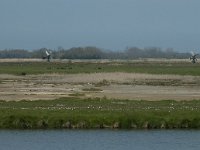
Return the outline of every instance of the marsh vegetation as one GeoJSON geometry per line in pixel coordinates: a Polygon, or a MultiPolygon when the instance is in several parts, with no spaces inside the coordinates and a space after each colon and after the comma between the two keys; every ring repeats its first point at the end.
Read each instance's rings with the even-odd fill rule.
{"type": "Polygon", "coordinates": [[[61,61],[57,60],[50,63],[39,60],[37,61],[31,61],[31,58],[30,60],[25,62],[21,62],[20,59],[17,63],[16,61],[12,62],[4,62],[0,61],[0,74],[4,74],[25,75],[35,74],[56,73],[66,74],[89,73],[112,72],[140,73],[151,74],[162,74],[185,75],[189,75],[198,76],[200,75],[200,71],[198,63],[197,64],[193,64],[188,61],[184,60],[183,61],[169,60],[162,60],[156,61],[156,59],[150,60],[126,61],[121,60],[117,61],[113,60],[109,61],[110,60],[102,61],[94,60],[82,61],[61,61]]]}
{"type": "Polygon", "coordinates": [[[139,129],[159,129],[163,128],[166,129],[189,128],[200,128],[200,101],[181,101],[179,102],[171,100],[165,101],[145,101],[123,100],[109,99],[101,98],[90,99],[68,98],[61,98],[61,99],[46,101],[22,101],[16,102],[12,101],[8,102],[2,101],[0,103],[0,128],[25,129],[35,129],[46,128],[50,129],[59,128],[85,128],[83,129],[92,128],[115,128],[132,129],[130,128],[139,129]]]}

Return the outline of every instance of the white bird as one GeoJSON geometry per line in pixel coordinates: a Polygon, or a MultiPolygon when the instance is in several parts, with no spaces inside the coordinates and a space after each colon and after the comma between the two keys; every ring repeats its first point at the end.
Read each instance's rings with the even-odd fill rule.
{"type": "Polygon", "coordinates": [[[51,55],[47,52],[49,51],[46,51],[47,56],[51,55]]]}
{"type": "Polygon", "coordinates": [[[51,52],[52,51],[48,52],[46,49],[45,53],[46,51],[46,56],[42,58],[45,59],[47,58],[48,62],[50,62],[51,52]]]}
{"type": "Polygon", "coordinates": [[[196,63],[197,59],[196,56],[199,54],[195,54],[192,50],[191,53],[192,56],[190,58],[190,60],[193,62],[191,63],[196,63]]]}

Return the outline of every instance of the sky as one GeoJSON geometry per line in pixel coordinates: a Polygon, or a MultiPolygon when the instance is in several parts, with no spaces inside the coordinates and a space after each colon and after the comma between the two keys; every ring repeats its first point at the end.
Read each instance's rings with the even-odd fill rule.
{"type": "Polygon", "coordinates": [[[115,50],[113,51],[123,50],[129,47],[137,47],[141,48],[154,47],[159,47],[163,49],[172,48],[175,50],[184,52],[194,50],[198,51],[200,48],[200,0],[0,0],[0,49],[28,49],[32,50],[42,48],[58,49],[56,48],[61,47],[67,49],[73,47],[93,46],[107,50],[115,50]]]}

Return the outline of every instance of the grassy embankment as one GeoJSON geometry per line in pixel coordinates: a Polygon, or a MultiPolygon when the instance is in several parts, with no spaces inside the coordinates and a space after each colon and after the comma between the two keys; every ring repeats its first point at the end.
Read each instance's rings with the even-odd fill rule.
{"type": "Polygon", "coordinates": [[[75,98],[63,98],[58,100],[46,101],[30,101],[8,102],[0,101],[0,129],[50,129],[73,128],[82,128],[86,129],[99,128],[139,129],[174,129],[187,128],[200,129],[200,101],[179,101],[181,102],[173,101],[137,101],[123,100],[99,99],[84,99],[86,100],[75,98]]]}

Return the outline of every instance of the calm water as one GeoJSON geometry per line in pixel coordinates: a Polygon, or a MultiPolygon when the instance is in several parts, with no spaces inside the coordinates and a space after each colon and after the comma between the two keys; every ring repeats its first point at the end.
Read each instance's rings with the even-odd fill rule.
{"type": "Polygon", "coordinates": [[[28,131],[4,131],[0,130],[0,149],[5,150],[113,150],[161,150],[200,150],[200,131],[192,130],[183,131],[175,130],[171,131],[167,130],[139,131],[125,131],[103,130],[64,130],[28,131]]]}

